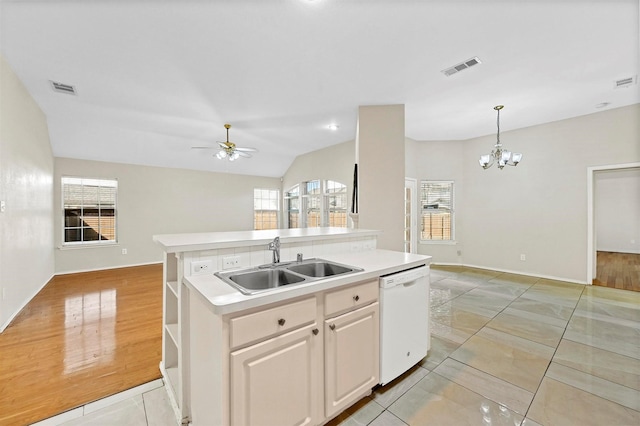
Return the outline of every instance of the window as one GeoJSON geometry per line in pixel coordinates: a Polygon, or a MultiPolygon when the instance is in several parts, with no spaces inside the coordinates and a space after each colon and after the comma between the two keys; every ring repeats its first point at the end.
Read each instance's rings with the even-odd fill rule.
{"type": "Polygon", "coordinates": [[[326,212],[328,215],[328,220],[324,221],[330,226],[335,227],[347,227],[347,186],[341,183],[329,180],[325,183],[325,192],[327,200],[327,207],[326,212]]]}
{"type": "Polygon", "coordinates": [[[453,193],[454,183],[451,181],[421,181],[421,241],[453,241],[454,237],[453,226],[454,222],[453,193]]]}
{"type": "Polygon", "coordinates": [[[320,227],[320,226],[347,227],[347,186],[339,182],[328,180],[312,180],[295,185],[289,191],[285,192],[285,209],[287,213],[287,228],[293,228],[320,227]]]}
{"type": "Polygon", "coordinates": [[[254,230],[271,229],[275,229],[279,228],[278,223],[279,199],[279,191],[272,189],[254,189],[254,230]]]}
{"type": "Polygon", "coordinates": [[[77,178],[73,177],[62,177],[62,185],[64,220],[63,228],[64,232],[64,245],[112,244],[116,242],[116,208],[117,180],[77,178]]]}
{"type": "Polygon", "coordinates": [[[300,217],[300,196],[299,185],[295,185],[295,186],[285,193],[285,207],[287,214],[287,228],[297,228],[301,227],[299,219],[300,217]]]}

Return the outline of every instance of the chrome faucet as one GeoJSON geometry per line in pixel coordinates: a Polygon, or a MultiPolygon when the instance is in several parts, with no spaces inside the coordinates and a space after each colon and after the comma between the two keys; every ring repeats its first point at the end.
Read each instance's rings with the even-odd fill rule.
{"type": "Polygon", "coordinates": [[[274,264],[280,262],[280,241],[279,237],[275,237],[273,241],[269,243],[268,248],[268,249],[273,251],[273,255],[272,259],[274,264]]]}

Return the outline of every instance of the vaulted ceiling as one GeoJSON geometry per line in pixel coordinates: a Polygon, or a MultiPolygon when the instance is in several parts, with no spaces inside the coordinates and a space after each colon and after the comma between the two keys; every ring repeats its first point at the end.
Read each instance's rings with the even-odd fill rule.
{"type": "Polygon", "coordinates": [[[1,0],[0,51],[47,116],[52,147],[55,156],[268,176],[282,176],[297,155],[355,138],[358,105],[406,104],[406,136],[416,140],[461,140],[496,132],[494,105],[505,104],[500,123],[503,131],[587,114],[640,102],[638,84],[615,89],[615,80],[637,78],[639,58],[639,0],[253,0],[166,0],[80,0],[22,1],[1,0]],[[225,141],[224,123],[231,123],[230,140],[259,150],[252,158],[232,162],[216,160],[214,150],[195,150],[190,147],[225,141]],[[442,70],[477,56],[482,63],[447,77],[442,70]],[[75,86],[78,95],[61,94],[52,90],[51,81],[75,86]],[[329,130],[330,123],[340,126],[336,131],[329,130]]]}

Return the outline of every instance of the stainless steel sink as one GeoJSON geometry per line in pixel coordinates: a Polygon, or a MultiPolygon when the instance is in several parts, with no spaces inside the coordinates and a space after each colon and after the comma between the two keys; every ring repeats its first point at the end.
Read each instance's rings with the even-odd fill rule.
{"type": "Polygon", "coordinates": [[[278,263],[264,265],[248,269],[214,273],[215,275],[244,294],[250,295],[278,288],[283,286],[300,284],[340,275],[362,271],[362,269],[325,260],[312,258],[298,262],[278,263]]]}
{"type": "Polygon", "coordinates": [[[357,268],[350,267],[322,260],[314,260],[286,267],[288,270],[310,277],[325,277],[344,274],[355,271],[357,268]]]}

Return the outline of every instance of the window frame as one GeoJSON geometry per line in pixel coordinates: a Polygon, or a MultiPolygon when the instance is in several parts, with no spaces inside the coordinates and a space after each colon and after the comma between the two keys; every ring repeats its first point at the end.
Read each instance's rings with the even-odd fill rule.
{"type": "Polygon", "coordinates": [[[455,201],[456,197],[455,180],[438,180],[420,179],[419,198],[419,224],[420,228],[418,229],[419,237],[419,244],[456,244],[455,234],[456,230],[455,219],[456,221],[456,212],[455,201]],[[446,184],[450,185],[450,225],[449,227],[450,239],[424,239],[423,236],[423,226],[422,228],[424,207],[423,184],[446,184]]]}
{"type": "MultiPolygon", "coordinates": [[[[275,188],[254,188],[254,194],[253,198],[254,204],[253,212],[254,218],[254,227],[253,225],[254,230],[274,229],[278,229],[280,226],[280,219],[281,215],[280,208],[280,190],[275,188]],[[269,191],[270,196],[274,191],[276,195],[275,204],[275,209],[256,209],[256,191],[269,191]],[[276,215],[275,224],[275,228],[257,228],[256,214],[259,210],[261,212],[270,211],[274,211],[276,215]]],[[[270,202],[274,200],[269,196],[269,198],[265,198],[261,197],[259,199],[263,201],[266,200],[270,202]]]]}
{"type": "MultiPolygon", "coordinates": [[[[60,189],[62,222],[61,237],[61,248],[67,249],[72,248],[83,248],[113,246],[119,244],[119,233],[118,229],[119,225],[118,212],[118,195],[119,183],[116,178],[103,178],[70,176],[62,176],[60,180],[60,189]],[[80,181],[81,186],[91,186],[115,188],[113,199],[113,239],[99,239],[82,241],[85,227],[67,226],[66,218],[67,218],[66,212],[68,204],[65,195],[65,186],[73,184],[73,180],[80,181]],[[67,231],[73,229],[80,229],[81,237],[80,241],[66,241],[67,231]],[[95,183],[98,185],[87,185],[91,183],[95,183]]],[[[100,201],[98,196],[98,218],[103,216],[99,213],[103,210],[112,210],[105,208],[100,208],[100,201]]],[[[86,205],[83,201],[79,209],[84,210],[86,205]]],[[[101,234],[98,227],[98,234],[101,234]]]]}
{"type": "Polygon", "coordinates": [[[286,223],[283,225],[288,229],[294,229],[291,225],[291,217],[292,213],[297,213],[298,223],[296,228],[309,228],[309,222],[311,219],[318,224],[312,227],[327,227],[331,226],[338,227],[342,226],[331,225],[331,214],[344,210],[345,214],[344,223],[344,228],[348,228],[348,186],[336,180],[330,179],[312,179],[294,184],[287,190],[283,192],[283,212],[286,217],[286,223]],[[335,188],[344,188],[344,198],[345,208],[331,208],[330,203],[331,197],[336,197],[341,195],[342,191],[338,192],[335,188]],[[298,199],[298,210],[291,209],[291,200],[298,199]],[[315,215],[310,214],[315,211],[315,215]]]}

